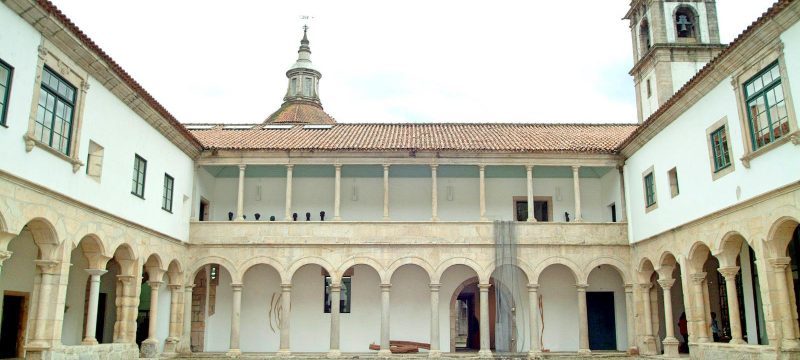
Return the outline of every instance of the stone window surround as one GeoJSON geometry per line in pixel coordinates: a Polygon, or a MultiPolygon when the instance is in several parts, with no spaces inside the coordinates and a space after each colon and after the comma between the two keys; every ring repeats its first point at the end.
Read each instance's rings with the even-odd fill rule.
{"type": "Polygon", "coordinates": [[[740,159],[745,168],[750,168],[750,163],[753,159],[770,151],[789,141],[796,145],[800,145],[800,131],[798,127],[797,118],[794,108],[784,53],[784,43],[778,39],[773,44],[764,46],[763,50],[732,75],[732,84],[735,94],[742,136],[741,140],[743,144],[744,154],[740,159]],[[789,133],[779,139],[756,150],[753,149],[753,145],[750,139],[751,132],[748,119],[747,106],[744,96],[743,84],[777,61],[779,67],[781,79],[781,86],[783,90],[788,114],[789,133]]]}
{"type": "MultiPolygon", "coordinates": [[[[534,196],[533,198],[535,203],[537,201],[546,202],[548,207],[548,221],[545,222],[555,222],[553,216],[553,196],[534,196]]],[[[516,222],[521,220],[517,220],[516,207],[517,202],[523,201],[528,202],[528,196],[513,196],[512,207],[513,214],[513,218],[516,222]]],[[[529,218],[533,214],[528,214],[529,218]]]]}
{"type": "Polygon", "coordinates": [[[678,178],[677,167],[673,167],[667,172],[670,188],[670,193],[672,198],[677,197],[680,193],[679,181],[678,178]]]}
{"type": "Polygon", "coordinates": [[[648,213],[658,208],[657,191],[656,179],[655,177],[654,166],[650,166],[649,168],[642,173],[642,182],[643,196],[645,208],[645,213],[648,213]],[[648,207],[647,202],[647,194],[646,177],[652,174],[653,178],[653,189],[654,203],[648,207]]]}
{"type": "Polygon", "coordinates": [[[710,171],[712,176],[712,182],[726,175],[735,171],[735,163],[733,160],[733,152],[730,144],[731,140],[727,115],[711,125],[706,130],[706,136],[705,141],[707,145],[709,160],[710,171]],[[731,160],[729,166],[719,170],[715,168],[714,152],[711,138],[711,134],[723,127],[728,140],[728,153],[731,160]]]}
{"type": "Polygon", "coordinates": [[[79,148],[84,106],[86,95],[89,88],[88,74],[78,67],[50,42],[44,39],[38,50],[38,60],[36,70],[35,86],[34,88],[28,125],[28,132],[23,136],[27,152],[31,152],[34,147],[38,147],[71,164],[75,174],[84,164],[79,157],[79,148]],[[69,147],[71,151],[71,155],[66,155],[40,141],[34,136],[36,115],[37,115],[43,69],[45,65],[76,87],[76,96],[75,107],[73,111],[72,134],[69,147]]]}

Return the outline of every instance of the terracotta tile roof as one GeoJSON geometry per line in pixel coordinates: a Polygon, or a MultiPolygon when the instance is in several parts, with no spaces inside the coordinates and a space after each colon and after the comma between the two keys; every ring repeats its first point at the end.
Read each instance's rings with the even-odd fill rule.
{"type": "Polygon", "coordinates": [[[704,79],[712,73],[718,65],[723,61],[737,48],[758,29],[797,0],[778,0],[766,11],[729,44],[726,48],[699,71],[680,89],[666,102],[657,110],[646,119],[639,128],[630,135],[619,147],[620,150],[630,145],[641,134],[651,127],[659,118],[663,114],[688,93],[704,79]]]}
{"type": "Polygon", "coordinates": [[[264,123],[285,124],[325,124],[329,125],[337,123],[334,119],[322,109],[319,105],[306,102],[286,102],[274,113],[267,118],[264,123]]]}
{"type": "Polygon", "coordinates": [[[628,124],[468,124],[441,123],[433,124],[340,124],[324,129],[311,129],[299,124],[286,129],[264,128],[264,125],[254,125],[249,129],[241,129],[242,126],[204,125],[187,125],[194,136],[208,149],[295,151],[455,151],[512,152],[542,153],[553,152],[579,152],[605,154],[614,154],[623,140],[635,130],[638,125],[628,124]]]}

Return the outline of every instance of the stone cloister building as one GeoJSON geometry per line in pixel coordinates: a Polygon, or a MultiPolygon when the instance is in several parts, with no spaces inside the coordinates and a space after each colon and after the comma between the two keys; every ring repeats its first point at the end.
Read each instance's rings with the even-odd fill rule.
{"type": "Polygon", "coordinates": [[[81,359],[269,357],[393,357],[414,348],[417,357],[605,357],[800,358],[800,229],[800,135],[791,84],[800,84],[800,4],[795,0],[779,0],[728,46],[720,44],[715,1],[633,0],[626,16],[631,28],[639,124],[383,124],[339,122],[324,111],[319,93],[322,73],[312,62],[308,34],[304,31],[296,61],[286,73],[288,82],[283,105],[261,122],[248,124],[182,124],[48,0],[6,0],[0,6],[0,136],[6,152],[0,167],[0,358],[81,359]]]}

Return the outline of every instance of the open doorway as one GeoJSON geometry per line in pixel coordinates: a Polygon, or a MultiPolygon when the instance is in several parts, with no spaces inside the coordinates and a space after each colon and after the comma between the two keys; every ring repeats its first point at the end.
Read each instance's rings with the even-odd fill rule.
{"type": "Polygon", "coordinates": [[[210,207],[210,202],[206,199],[202,197],[201,198],[200,202],[199,215],[199,221],[209,221],[210,207]]]}
{"type": "Polygon", "coordinates": [[[27,321],[28,294],[24,293],[5,291],[3,301],[2,323],[0,329],[0,358],[14,358],[23,357],[23,350],[25,330],[27,321]]]}
{"type": "MultiPolygon", "coordinates": [[[[451,352],[476,352],[480,350],[480,301],[480,296],[477,277],[464,281],[456,290],[451,301],[451,352]]],[[[511,349],[517,349],[517,325],[515,320],[516,314],[512,312],[508,314],[511,318],[499,323],[509,327],[503,330],[507,335],[500,338],[509,343],[497,344],[496,329],[498,325],[497,318],[497,292],[494,290],[498,284],[493,277],[490,281],[492,288],[488,293],[489,336],[490,350],[495,351],[499,348],[507,352],[511,349]]],[[[510,302],[510,308],[515,309],[514,300],[506,286],[500,285],[504,298],[510,302]]]]}

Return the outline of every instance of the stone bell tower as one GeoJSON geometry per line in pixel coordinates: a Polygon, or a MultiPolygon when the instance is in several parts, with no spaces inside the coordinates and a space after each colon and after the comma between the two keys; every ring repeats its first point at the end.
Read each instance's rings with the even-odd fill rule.
{"type": "Polygon", "coordinates": [[[706,64],[725,48],[720,42],[716,8],[716,0],[691,0],[685,1],[663,0],[632,0],[630,9],[624,18],[630,21],[634,60],[634,66],[630,73],[634,78],[636,93],[639,123],[643,122],[671,97],[706,64]]]}

